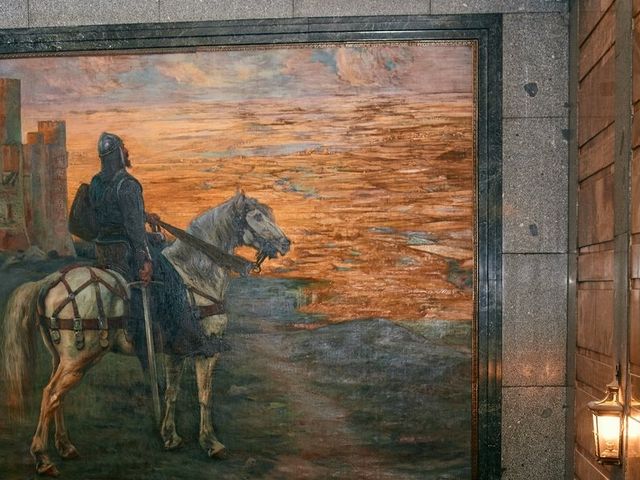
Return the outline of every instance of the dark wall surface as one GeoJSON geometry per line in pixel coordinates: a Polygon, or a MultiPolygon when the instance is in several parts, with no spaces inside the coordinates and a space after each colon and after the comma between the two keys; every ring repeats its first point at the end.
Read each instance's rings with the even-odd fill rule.
{"type": "Polygon", "coordinates": [[[566,356],[567,334],[567,279],[568,63],[568,21],[566,0],[427,0],[389,1],[374,0],[352,1],[278,0],[253,2],[178,0],[144,0],[137,2],[98,0],[89,3],[79,0],[5,0],[0,5],[0,28],[8,28],[263,18],[281,18],[326,16],[503,13],[503,317],[502,348],[503,356],[502,459],[505,479],[557,479],[565,477],[565,420],[568,388],[566,356]]]}

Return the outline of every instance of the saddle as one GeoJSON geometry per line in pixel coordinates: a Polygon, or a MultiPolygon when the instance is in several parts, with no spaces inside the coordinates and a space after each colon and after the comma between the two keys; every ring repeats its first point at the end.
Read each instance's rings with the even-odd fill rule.
{"type": "Polygon", "coordinates": [[[52,341],[56,344],[60,342],[60,330],[72,330],[75,334],[75,346],[80,351],[84,346],[84,330],[100,330],[100,345],[105,349],[108,345],[108,335],[109,329],[124,329],[128,316],[128,304],[129,296],[125,287],[117,276],[109,270],[93,266],[74,264],[66,267],[59,271],[60,275],[54,282],[42,288],[39,293],[37,309],[39,318],[43,325],[49,329],[52,341]],[[82,318],[76,299],[79,293],[90,287],[94,288],[98,312],[98,318],[82,318]],[[101,284],[114,295],[122,300],[125,306],[124,316],[106,316],[100,286],[101,284]],[[56,308],[49,318],[45,314],[44,301],[48,293],[60,284],[65,285],[68,295],[56,308]],[[69,272],[79,268],[83,268],[88,270],[90,278],[78,287],[72,288],[66,277],[69,272]],[[59,318],[61,312],[68,304],[72,304],[73,318],[59,318]],[[96,271],[104,272],[114,280],[114,285],[110,284],[98,275],[96,271]]]}

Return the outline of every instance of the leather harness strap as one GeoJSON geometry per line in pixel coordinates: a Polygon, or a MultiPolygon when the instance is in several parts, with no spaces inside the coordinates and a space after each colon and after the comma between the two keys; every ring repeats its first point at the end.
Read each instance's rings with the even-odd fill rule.
{"type": "Polygon", "coordinates": [[[100,279],[95,273],[93,269],[89,269],[95,294],[97,307],[98,307],[98,328],[100,331],[99,340],[102,347],[104,348],[108,346],[108,335],[109,321],[105,314],[105,311],[102,297],[100,289],[100,279]]]}
{"type": "Polygon", "coordinates": [[[114,272],[105,268],[99,270],[109,275],[114,281],[115,286],[108,283],[97,277],[97,280],[116,296],[122,299],[128,299],[128,295],[124,287],[114,272]]]}
{"type": "Polygon", "coordinates": [[[198,306],[198,310],[199,312],[200,318],[205,318],[209,316],[218,315],[226,313],[226,311],[223,304],[219,303],[203,306],[198,306]]]}
{"type": "MultiPolygon", "coordinates": [[[[127,317],[121,316],[115,317],[107,317],[108,325],[110,329],[122,329],[126,327],[126,323],[127,317]]],[[[100,319],[96,318],[82,318],[83,329],[88,330],[102,330],[100,327],[100,319]]],[[[74,319],[60,318],[56,319],[57,325],[56,329],[63,330],[74,330],[74,319]]],[[[51,319],[45,317],[44,320],[49,328],[51,328],[51,319]]]]}
{"type": "MultiPolygon", "coordinates": [[[[47,288],[47,293],[61,282],[67,290],[68,296],[56,308],[50,317],[45,317],[43,306],[39,304],[40,316],[44,325],[49,328],[52,340],[56,343],[60,343],[60,335],[59,330],[73,330],[75,334],[75,344],[78,351],[84,347],[84,335],[83,330],[100,330],[100,343],[103,348],[108,347],[108,328],[117,329],[125,328],[127,313],[125,309],[125,315],[107,318],[100,289],[100,285],[104,286],[114,295],[122,300],[127,307],[128,294],[116,275],[108,270],[101,270],[109,275],[115,281],[115,286],[111,285],[97,274],[92,267],[74,264],[66,267],[60,271],[61,275],[56,281],[47,288]],[[98,312],[98,318],[82,318],[79,309],[76,299],[78,294],[93,284],[98,312]],[[76,268],[88,268],[90,278],[74,290],[66,279],[66,274],[76,268]],[[75,316],[71,319],[57,317],[70,302],[75,316]]],[[[44,299],[46,293],[39,298],[44,299]]]]}
{"type": "Polygon", "coordinates": [[[204,318],[209,316],[218,315],[226,313],[225,307],[223,303],[206,293],[192,286],[188,285],[187,287],[189,294],[192,306],[197,307],[199,312],[200,318],[204,318]],[[201,306],[197,305],[195,298],[194,293],[203,298],[207,300],[212,302],[212,305],[207,305],[201,306]]]}
{"type": "MultiPolygon", "coordinates": [[[[40,298],[44,299],[47,293],[61,283],[67,291],[67,296],[55,309],[50,317],[46,317],[43,306],[39,304],[39,312],[42,323],[50,330],[51,337],[55,344],[60,342],[60,330],[73,330],[75,334],[75,343],[78,350],[84,348],[84,330],[100,330],[100,343],[105,349],[108,345],[108,334],[109,330],[126,328],[128,316],[128,302],[129,296],[120,279],[111,270],[99,268],[100,271],[110,276],[114,281],[113,285],[106,281],[97,274],[93,267],[75,264],[60,270],[61,276],[47,288],[46,292],[42,292],[40,298]],[[79,293],[93,285],[98,313],[98,318],[81,318],[79,306],[76,299],[79,293]],[[111,317],[106,316],[104,303],[100,289],[101,285],[123,301],[125,308],[124,315],[111,317]],[[79,286],[73,289],[66,278],[66,274],[76,268],[88,268],[90,278],[79,286]],[[59,314],[70,303],[73,310],[73,318],[58,318],[59,314]]],[[[187,286],[192,306],[198,308],[200,318],[224,314],[226,310],[224,304],[210,295],[192,286],[187,286]],[[197,305],[194,294],[213,303],[201,306],[197,305]]]]}

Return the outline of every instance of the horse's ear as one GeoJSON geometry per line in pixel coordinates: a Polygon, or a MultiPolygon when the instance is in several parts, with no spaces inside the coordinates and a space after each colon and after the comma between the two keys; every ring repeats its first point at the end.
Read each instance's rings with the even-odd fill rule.
{"type": "Polygon", "coordinates": [[[239,206],[244,202],[245,198],[245,194],[243,190],[242,189],[238,189],[233,199],[234,205],[239,206]]]}

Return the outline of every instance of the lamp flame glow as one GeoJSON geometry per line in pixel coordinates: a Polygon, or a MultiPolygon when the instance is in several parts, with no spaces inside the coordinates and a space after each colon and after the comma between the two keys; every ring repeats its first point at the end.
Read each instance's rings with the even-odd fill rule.
{"type": "Polygon", "coordinates": [[[620,388],[616,377],[613,382],[607,385],[607,395],[603,400],[589,402],[588,406],[592,413],[593,417],[593,429],[595,444],[595,452],[599,463],[606,464],[621,464],[623,431],[623,417],[624,409],[619,399],[620,395],[620,388]]]}

